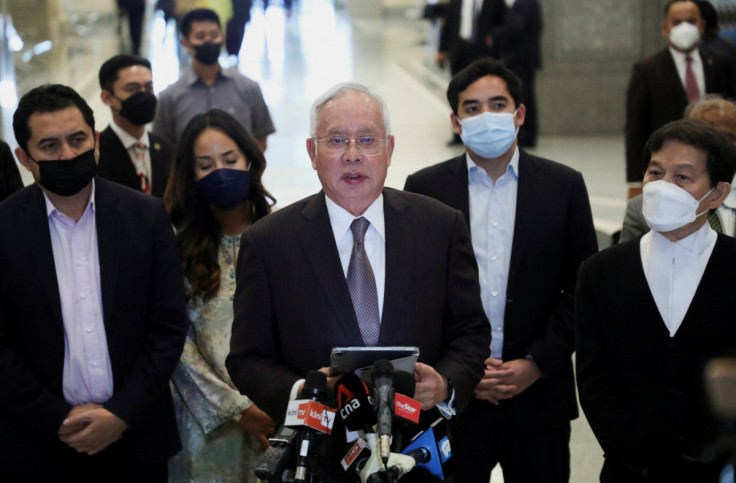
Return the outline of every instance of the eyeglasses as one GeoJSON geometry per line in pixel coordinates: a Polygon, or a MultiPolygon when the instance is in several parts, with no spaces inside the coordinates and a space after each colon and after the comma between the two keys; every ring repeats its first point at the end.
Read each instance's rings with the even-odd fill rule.
{"type": "Polygon", "coordinates": [[[348,139],[340,137],[331,137],[327,139],[319,139],[313,138],[316,143],[324,143],[325,148],[328,153],[333,155],[340,154],[348,150],[351,142],[355,143],[358,150],[363,154],[367,156],[373,156],[381,154],[382,148],[382,143],[386,142],[388,138],[378,138],[370,136],[363,136],[356,139],[348,139]]]}

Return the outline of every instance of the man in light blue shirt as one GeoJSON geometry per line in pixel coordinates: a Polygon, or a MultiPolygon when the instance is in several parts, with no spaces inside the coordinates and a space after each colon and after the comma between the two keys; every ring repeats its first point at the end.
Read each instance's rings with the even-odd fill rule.
{"type": "Polygon", "coordinates": [[[447,94],[452,110],[450,117],[454,131],[462,136],[466,154],[419,171],[407,178],[405,189],[435,198],[461,211],[469,222],[473,247],[479,267],[482,301],[492,329],[491,355],[484,363],[484,377],[475,390],[475,396],[454,422],[453,454],[456,460],[456,481],[488,481],[493,467],[500,463],[506,481],[537,482],[567,482],[569,477],[569,452],[570,420],[578,416],[571,359],[573,348],[573,296],[579,262],[598,250],[587,193],[581,174],[560,164],[528,154],[518,148],[516,134],[525,120],[526,108],[522,102],[522,84],[518,77],[500,62],[488,59],[475,62],[452,78],[447,94]]]}

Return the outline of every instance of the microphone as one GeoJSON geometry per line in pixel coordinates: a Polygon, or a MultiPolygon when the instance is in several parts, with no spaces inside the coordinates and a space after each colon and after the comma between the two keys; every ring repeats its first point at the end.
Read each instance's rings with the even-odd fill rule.
{"type": "Polygon", "coordinates": [[[372,376],[375,389],[374,403],[376,407],[377,417],[377,432],[379,440],[380,454],[381,459],[386,467],[390,456],[390,446],[392,431],[392,418],[394,411],[393,367],[390,361],[382,359],[377,361],[373,365],[372,376]]]}
{"type": "MultiPolygon", "coordinates": [[[[398,453],[389,453],[389,457],[385,461],[382,454],[379,459],[378,454],[374,453],[368,458],[363,466],[358,468],[361,483],[386,483],[387,478],[389,482],[396,481],[402,476],[412,470],[415,465],[415,461],[412,456],[398,453]]],[[[369,447],[376,448],[377,444],[376,433],[370,433],[366,435],[369,447]]]]}
{"type": "Polygon", "coordinates": [[[373,401],[370,394],[370,391],[365,383],[360,377],[353,373],[349,373],[342,376],[337,382],[334,387],[337,400],[337,410],[340,418],[343,422],[346,429],[350,431],[355,431],[364,430],[367,432],[372,432],[372,427],[376,422],[376,416],[373,409],[373,401]]]}
{"type": "Polygon", "coordinates": [[[269,439],[270,446],[260,457],[255,472],[256,476],[260,479],[266,481],[282,478],[288,462],[292,460],[293,453],[297,432],[286,426],[282,426],[275,435],[274,437],[269,439]]]}
{"type": "Polygon", "coordinates": [[[428,429],[415,436],[411,443],[406,447],[402,453],[411,456],[415,459],[417,468],[423,468],[440,480],[444,480],[445,469],[451,456],[451,449],[449,440],[447,436],[445,423],[442,417],[433,423],[428,429]]]}
{"type": "Polygon", "coordinates": [[[419,421],[421,410],[421,404],[413,398],[415,391],[416,381],[413,374],[405,371],[395,370],[393,375],[394,379],[394,396],[395,400],[394,409],[394,416],[398,419],[410,422],[416,425],[419,421]]]}
{"type": "MultiPolygon", "coordinates": [[[[327,386],[325,374],[315,370],[308,372],[300,397],[301,398],[308,398],[318,403],[323,403],[325,399],[325,395],[327,386]]],[[[306,482],[307,466],[309,462],[309,446],[312,440],[315,430],[308,426],[302,430],[302,439],[301,446],[298,458],[294,481],[297,482],[306,482]]]]}

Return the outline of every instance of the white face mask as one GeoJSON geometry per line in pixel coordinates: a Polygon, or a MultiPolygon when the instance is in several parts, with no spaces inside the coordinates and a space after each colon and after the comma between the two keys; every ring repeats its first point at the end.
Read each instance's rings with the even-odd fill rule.
{"type": "Polygon", "coordinates": [[[648,226],[654,231],[665,233],[679,228],[694,221],[699,216],[707,212],[697,213],[700,202],[713,191],[713,187],[699,201],[686,191],[675,184],[662,180],[657,180],[643,185],[643,215],[648,226]]]}
{"type": "Polygon", "coordinates": [[[501,156],[509,150],[515,139],[518,130],[514,124],[514,119],[518,110],[513,113],[497,113],[485,112],[458,121],[462,128],[461,135],[464,144],[475,153],[484,158],[492,159],[501,156]]]}
{"type": "Polygon", "coordinates": [[[686,52],[692,50],[700,41],[700,31],[696,26],[688,22],[682,22],[671,29],[669,35],[670,42],[678,49],[686,52]]]}

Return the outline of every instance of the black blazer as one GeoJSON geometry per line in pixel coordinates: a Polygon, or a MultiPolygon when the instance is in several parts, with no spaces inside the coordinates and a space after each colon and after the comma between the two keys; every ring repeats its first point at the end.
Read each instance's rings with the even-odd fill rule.
{"type": "MultiPolygon", "coordinates": [[[[665,48],[657,53],[634,64],[627,92],[625,133],[626,163],[627,182],[638,182],[642,180],[645,167],[644,150],[646,142],[652,133],[668,122],[682,118],[688,102],[685,90],[679,78],[675,64],[669,49],[665,48]]],[[[736,77],[727,58],[715,52],[701,48],[699,50],[703,63],[705,82],[705,92],[722,95],[727,98],[733,98],[736,93],[736,77]]]]}
{"type": "MultiPolygon", "coordinates": [[[[576,417],[578,413],[571,359],[574,341],[573,330],[573,299],[578,267],[581,261],[597,251],[597,242],[586,188],[581,174],[565,166],[520,151],[518,188],[514,231],[509,270],[504,328],[503,358],[507,360],[520,359],[531,354],[544,376],[519,396],[501,402],[501,406],[519,426],[530,429],[557,426],[576,417]]],[[[448,161],[423,169],[407,178],[405,190],[431,196],[461,211],[469,222],[469,199],[467,162],[464,154],[448,161]]]]}
{"type": "MultiPolygon", "coordinates": [[[[491,33],[492,29],[502,26],[506,9],[504,0],[484,0],[477,18],[476,35],[475,41],[473,45],[483,48],[487,50],[487,55],[498,57],[498,48],[496,45],[488,50],[485,46],[485,37],[491,33]]],[[[467,45],[460,39],[459,34],[461,19],[462,0],[451,0],[446,12],[445,19],[440,35],[440,40],[438,48],[439,52],[448,52],[452,57],[458,49],[464,48],[467,45]]]]}
{"type": "Polygon", "coordinates": [[[541,10],[538,0],[516,0],[512,7],[506,11],[503,25],[491,29],[490,34],[493,38],[493,42],[498,44],[501,60],[512,70],[520,66],[526,66],[533,71],[541,68],[541,51],[540,44],[542,28],[542,19],[541,10]]]}
{"type": "MultiPolygon", "coordinates": [[[[168,382],[181,353],[187,328],[183,281],[175,239],[168,216],[160,200],[136,192],[101,178],[95,178],[95,203],[103,314],[114,384],[114,395],[104,406],[130,426],[119,443],[127,460],[146,462],[164,461],[181,447],[168,382]]],[[[16,193],[0,205],[0,226],[9,227],[0,238],[0,403],[0,471],[23,474],[43,469],[53,454],[62,447],[56,433],[72,407],[63,398],[62,382],[65,348],[64,329],[45,201],[41,190],[34,184],[16,193]]]]}
{"type": "Polygon", "coordinates": [[[23,185],[19,170],[9,146],[4,141],[0,141],[0,202],[16,191],[22,188],[23,185]]]}
{"type": "MultiPolygon", "coordinates": [[[[137,190],[141,192],[141,184],[134,165],[126,148],[109,125],[105,130],[100,133],[100,155],[98,167],[98,175],[137,190]]],[[[169,171],[169,166],[174,154],[175,146],[162,138],[149,132],[149,149],[151,160],[152,177],[151,194],[162,199],[168,181],[169,171]]]]}
{"type": "Polygon", "coordinates": [[[686,316],[674,337],[670,336],[649,289],[641,261],[640,238],[611,247],[592,257],[581,266],[576,297],[576,363],[580,402],[590,425],[605,453],[606,465],[624,466],[637,475],[659,454],[669,451],[671,457],[685,452],[692,456],[699,456],[695,441],[707,435],[713,421],[704,398],[702,371],[705,361],[714,356],[733,351],[736,337],[732,300],[736,285],[733,268],[736,264],[736,240],[720,234],[686,316]]]}
{"type": "MultiPolygon", "coordinates": [[[[329,366],[331,349],[336,346],[364,345],[336,247],[323,192],[321,192],[263,218],[246,230],[242,237],[237,270],[237,285],[234,302],[235,316],[227,368],[237,387],[275,420],[283,420],[290,390],[295,382],[311,370],[329,366]]],[[[419,361],[430,365],[454,383],[459,408],[468,400],[482,375],[482,363],[489,353],[490,329],[481,304],[477,268],[465,221],[460,213],[431,199],[386,188],[383,193],[386,234],[386,260],[385,291],[379,345],[417,345],[421,352],[419,361]]]]}

